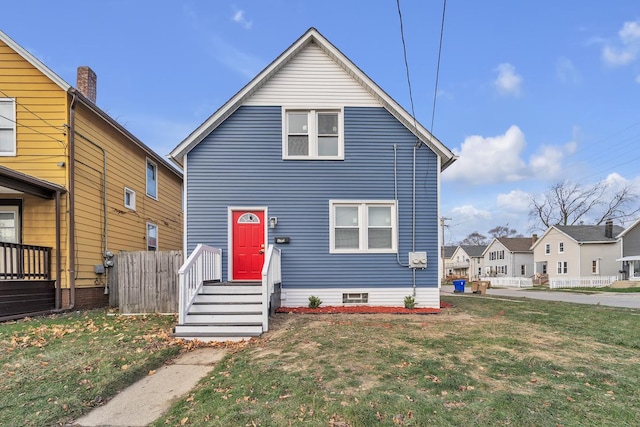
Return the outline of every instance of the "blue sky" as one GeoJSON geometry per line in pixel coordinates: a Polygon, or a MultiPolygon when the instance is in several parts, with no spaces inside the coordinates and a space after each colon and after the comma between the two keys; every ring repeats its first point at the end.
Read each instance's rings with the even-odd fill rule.
{"type": "MultiPolygon", "coordinates": [[[[527,197],[541,193],[558,180],[570,179],[586,185],[606,179],[614,187],[628,183],[640,187],[640,24],[640,10],[636,1],[621,0],[613,2],[492,0],[477,2],[448,0],[433,133],[461,158],[442,175],[441,214],[451,219],[445,235],[446,243],[456,242],[475,230],[485,233],[494,226],[507,224],[527,236],[530,232],[527,197]]],[[[315,27],[398,102],[411,111],[403,57],[396,0],[342,1],[179,1],[157,0],[45,1],[23,0],[3,3],[0,28],[73,86],[77,66],[88,65],[98,74],[98,105],[161,155],[165,155],[310,27],[315,27]]],[[[430,129],[443,2],[401,0],[405,35],[416,117],[430,129]]]]}

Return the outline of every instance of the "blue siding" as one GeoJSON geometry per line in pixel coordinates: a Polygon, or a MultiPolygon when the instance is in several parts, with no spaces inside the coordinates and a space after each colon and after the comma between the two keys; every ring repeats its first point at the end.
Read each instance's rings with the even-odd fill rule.
{"type": "MultiPolygon", "coordinates": [[[[412,284],[412,269],[398,265],[395,254],[329,254],[329,199],[355,199],[394,200],[394,155],[393,144],[397,144],[399,219],[399,257],[402,264],[407,264],[407,253],[412,250],[412,169],[415,137],[383,108],[363,107],[344,109],[345,159],[341,161],[301,161],[282,160],[281,107],[244,107],[240,108],[189,153],[187,164],[187,249],[190,253],[199,242],[223,248],[223,277],[227,279],[227,206],[267,206],[269,215],[278,217],[277,229],[269,231],[269,244],[275,236],[291,237],[291,244],[281,245],[283,287],[406,287],[412,284]]],[[[438,279],[437,156],[423,144],[417,151],[416,172],[417,217],[416,250],[428,252],[428,268],[417,271],[417,286],[437,287],[438,279]]]]}

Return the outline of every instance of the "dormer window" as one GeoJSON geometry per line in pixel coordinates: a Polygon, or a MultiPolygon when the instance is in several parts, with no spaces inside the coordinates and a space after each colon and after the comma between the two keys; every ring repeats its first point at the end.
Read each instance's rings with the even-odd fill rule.
{"type": "Polygon", "coordinates": [[[338,109],[320,110],[284,110],[283,112],[283,159],[296,160],[340,160],[344,158],[344,147],[342,110],[338,109]]]}

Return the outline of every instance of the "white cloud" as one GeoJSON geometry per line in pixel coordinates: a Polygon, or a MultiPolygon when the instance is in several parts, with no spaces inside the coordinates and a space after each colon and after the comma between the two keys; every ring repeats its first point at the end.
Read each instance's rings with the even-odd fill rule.
{"type": "Polygon", "coordinates": [[[543,145],[533,154],[529,158],[528,163],[521,157],[527,145],[525,136],[518,126],[513,125],[502,135],[491,137],[484,137],[477,135],[467,137],[460,148],[452,150],[459,158],[443,175],[443,179],[450,181],[462,181],[474,185],[520,181],[528,178],[555,179],[561,177],[564,170],[562,163],[567,156],[572,154],[576,151],[577,145],[575,141],[577,129],[574,129],[574,140],[562,145],[543,145]]]}
{"type": "Polygon", "coordinates": [[[252,20],[247,20],[245,17],[245,11],[243,10],[240,10],[236,11],[232,18],[233,21],[239,24],[244,28],[248,30],[252,28],[253,22],[252,20]]]}
{"type": "Polygon", "coordinates": [[[502,209],[508,210],[512,212],[528,213],[529,209],[530,201],[530,194],[520,190],[513,190],[506,194],[502,193],[498,194],[497,199],[497,206],[502,209]]]}
{"type": "Polygon", "coordinates": [[[602,49],[602,58],[605,63],[610,66],[622,66],[635,62],[640,54],[640,20],[636,21],[629,21],[624,23],[618,34],[619,41],[614,44],[607,43],[602,49]]]}
{"type": "Polygon", "coordinates": [[[464,206],[455,207],[451,209],[451,213],[456,216],[456,221],[464,221],[474,219],[491,219],[491,213],[486,210],[482,210],[478,209],[471,205],[462,205],[464,206]]]}
{"type": "Polygon", "coordinates": [[[497,89],[500,94],[504,95],[519,96],[521,93],[521,89],[522,77],[516,73],[514,66],[508,63],[501,63],[496,69],[498,75],[493,84],[497,89]]]}
{"type": "Polygon", "coordinates": [[[449,168],[442,178],[452,180],[461,180],[479,184],[491,183],[507,181],[516,181],[522,179],[522,172],[526,167],[520,156],[526,145],[524,135],[520,129],[514,125],[507,130],[504,135],[492,137],[484,137],[477,135],[467,137],[463,143],[460,150],[453,150],[460,158],[449,168]]]}

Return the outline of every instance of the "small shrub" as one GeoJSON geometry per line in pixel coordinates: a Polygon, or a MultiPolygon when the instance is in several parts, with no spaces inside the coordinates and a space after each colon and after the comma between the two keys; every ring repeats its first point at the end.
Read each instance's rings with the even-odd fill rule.
{"type": "Polygon", "coordinates": [[[322,304],[322,300],[318,297],[313,295],[309,297],[309,303],[308,307],[311,308],[317,308],[322,304]]]}
{"type": "Polygon", "coordinates": [[[415,297],[411,296],[406,296],[404,299],[404,307],[408,309],[412,309],[415,308],[416,304],[415,297]]]}

